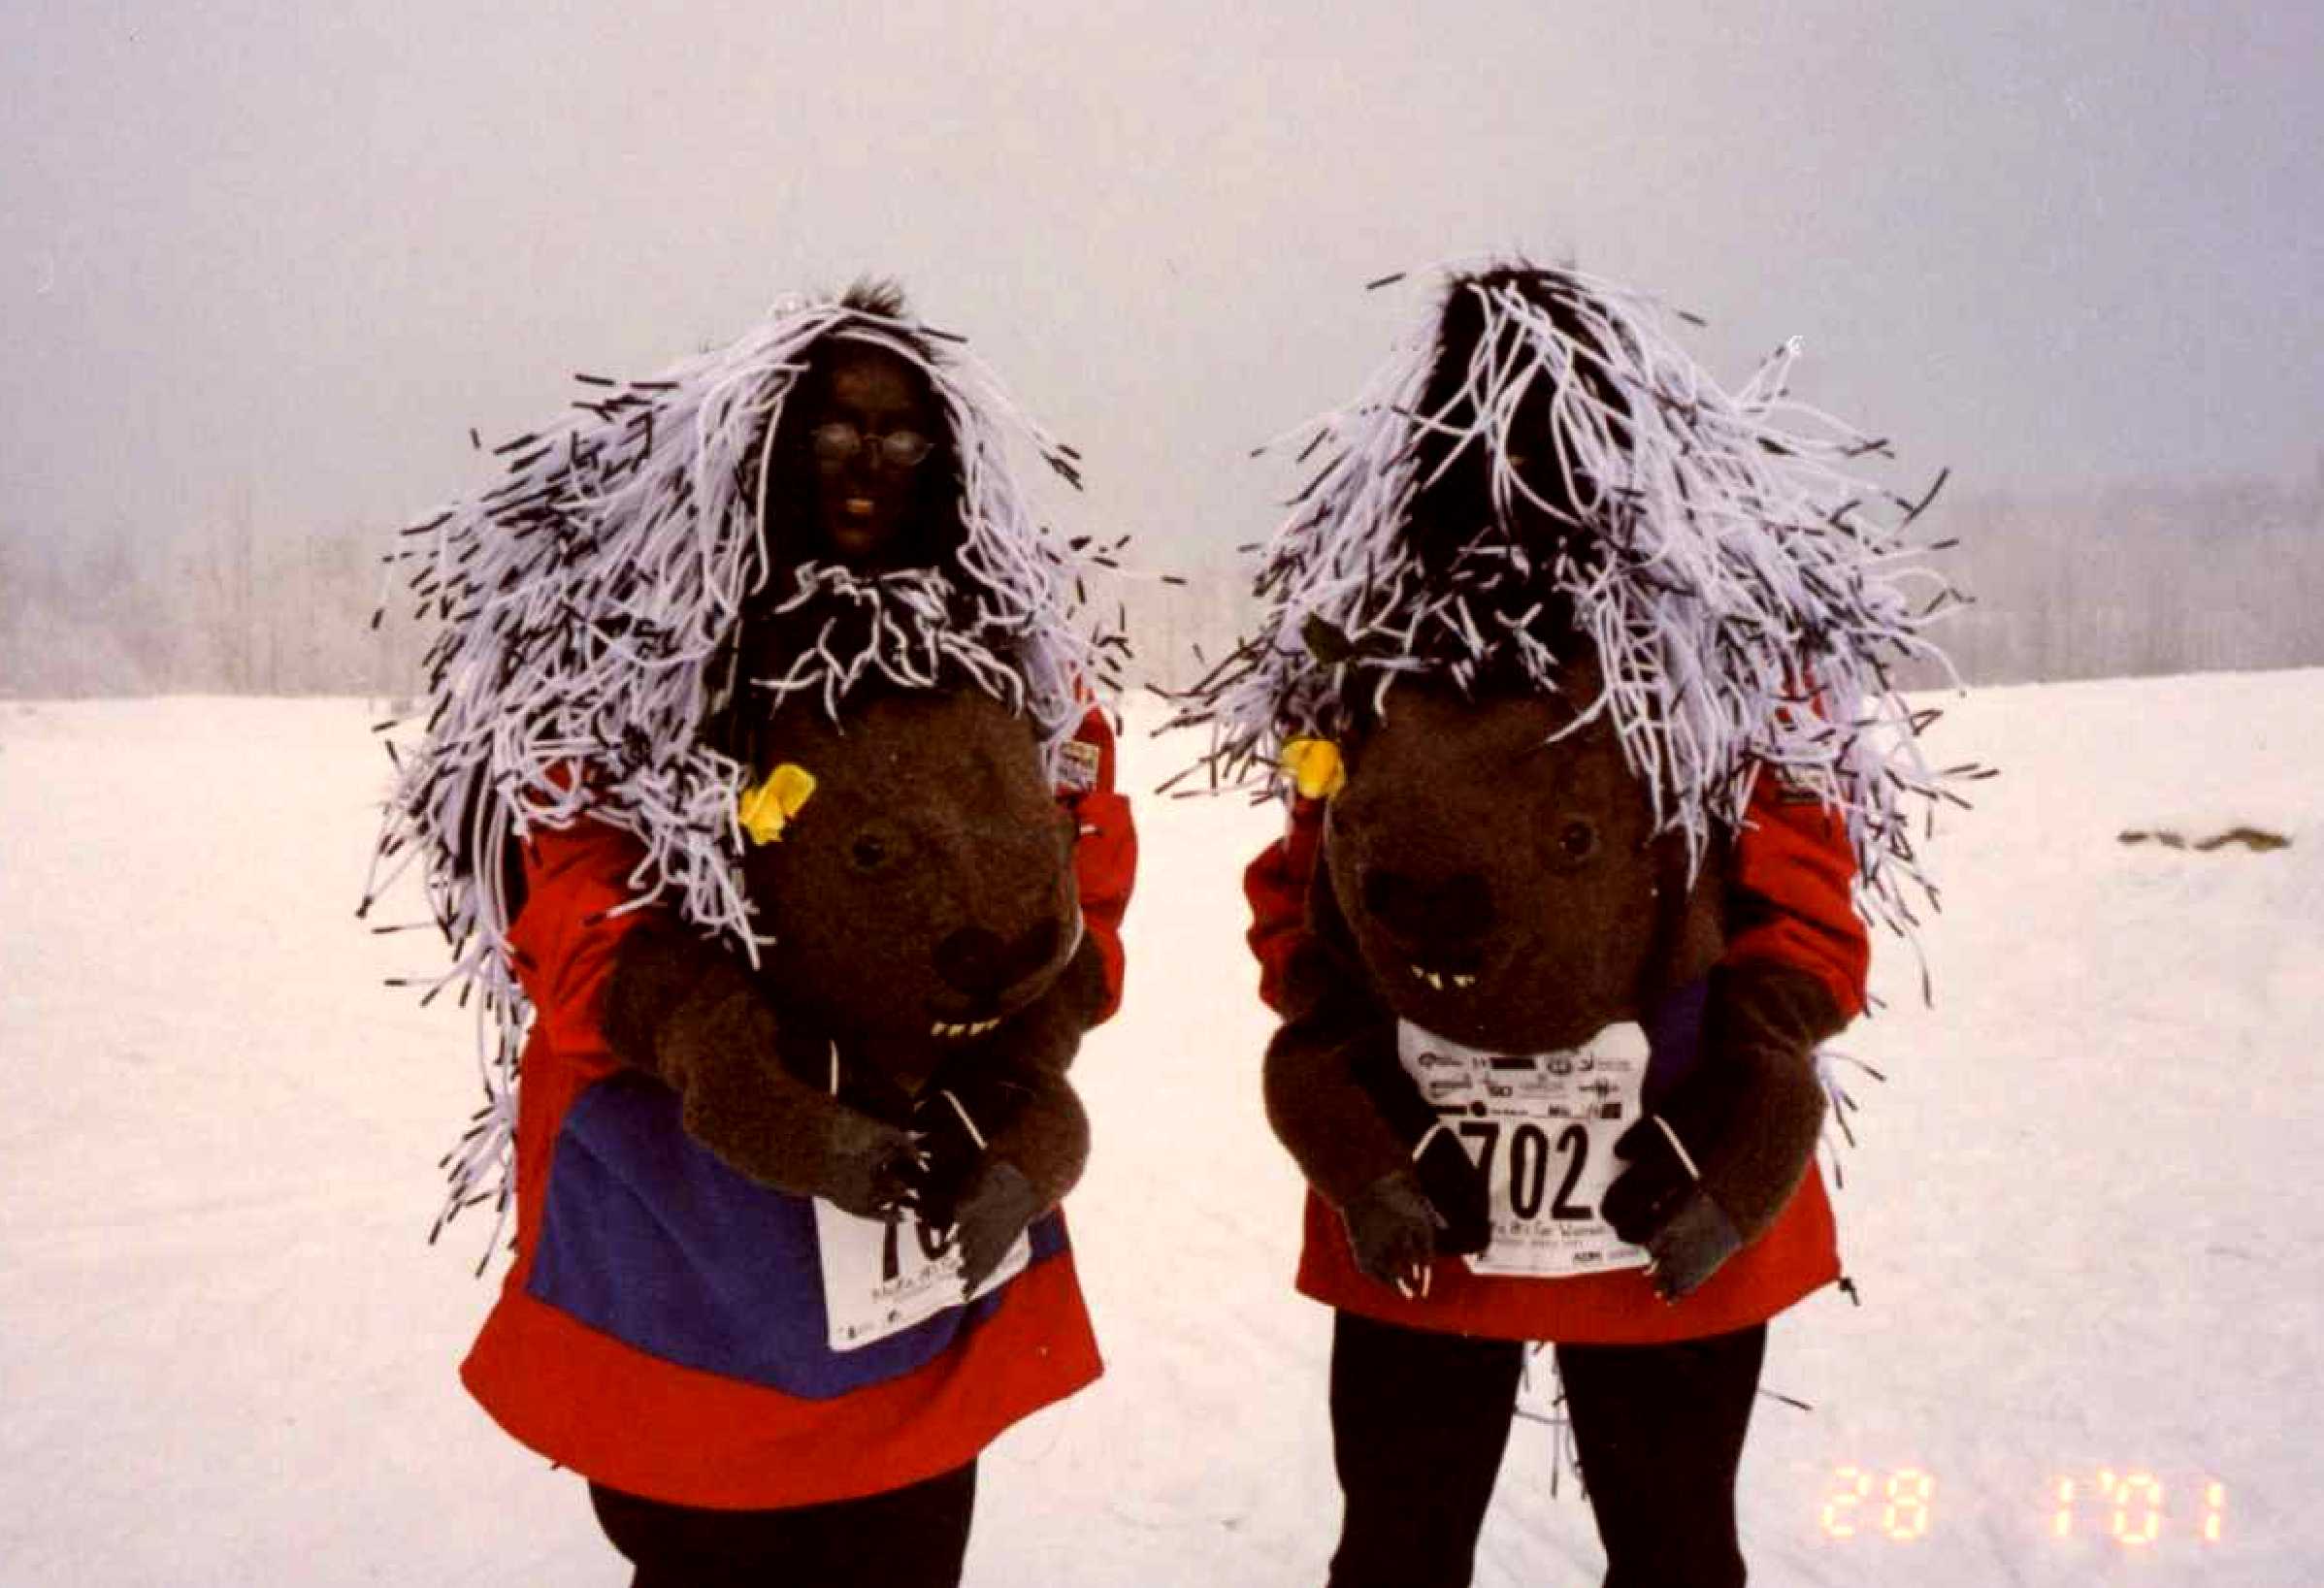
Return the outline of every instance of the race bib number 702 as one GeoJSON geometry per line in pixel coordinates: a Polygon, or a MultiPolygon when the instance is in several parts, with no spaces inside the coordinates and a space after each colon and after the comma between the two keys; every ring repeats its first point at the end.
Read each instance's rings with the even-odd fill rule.
{"type": "Polygon", "coordinates": [[[1487,1251],[1466,1258],[1470,1270],[1482,1275],[1557,1277],[1642,1267],[1648,1253],[1618,1239],[1598,1212],[1603,1193],[1622,1166],[1611,1151],[1613,1143],[1638,1117],[1649,1055],[1644,1032],[1635,1024],[1615,1024],[1573,1052],[1511,1055],[1476,1050],[1400,1021],[1399,1059],[1444,1125],[1460,1142],[1486,1180],[1491,1213],[1492,1238],[1487,1251]]]}

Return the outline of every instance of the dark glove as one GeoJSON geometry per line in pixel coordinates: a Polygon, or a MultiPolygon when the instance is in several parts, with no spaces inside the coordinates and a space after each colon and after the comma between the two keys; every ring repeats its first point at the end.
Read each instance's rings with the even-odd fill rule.
{"type": "Polygon", "coordinates": [[[924,1221],[937,1230],[952,1226],[971,1180],[985,1159],[992,1137],[1015,1118],[1030,1092],[1028,1087],[1003,1076],[971,1073],[955,1075],[939,1072],[914,1105],[909,1124],[920,1153],[912,1178],[912,1204],[924,1221]]]}
{"type": "Polygon", "coordinates": [[[963,1294],[970,1292],[997,1269],[1012,1245],[1043,1209],[1040,1194],[1015,1166],[1004,1161],[989,1161],[977,1171],[961,1196],[954,1227],[962,1258],[963,1294]]]}
{"type": "Polygon", "coordinates": [[[1363,1274],[1409,1296],[1424,1293],[1443,1222],[1413,1171],[1399,1170],[1379,1179],[1348,1200],[1339,1210],[1357,1265],[1363,1274]]]}
{"type": "Polygon", "coordinates": [[[1434,1239],[1435,1250],[1442,1255],[1471,1255],[1485,1251],[1491,1240],[1490,1195],[1488,1182],[1449,1126],[1429,1134],[1415,1165],[1418,1182],[1442,1224],[1434,1239]]]}
{"type": "Polygon", "coordinates": [[[1647,1273],[1664,1301],[1675,1301],[1693,1291],[1744,1244],[1742,1235],[1661,1128],[1669,1121],[1652,1116],[1632,1125],[1615,1142],[1614,1154],[1630,1165],[1609,1187],[1601,1202],[1601,1212],[1620,1241],[1645,1248],[1650,1255],[1647,1273]]]}
{"type": "Polygon", "coordinates": [[[848,1106],[792,1074],[781,1062],[775,1019],[741,962],[685,928],[657,923],[639,926],[622,939],[608,983],[601,1027],[614,1055],[658,1077],[679,1093],[682,1128],[728,1165],[756,1182],[794,1194],[818,1196],[858,1216],[880,1217],[905,1201],[915,1155],[910,1134],[848,1106]]]}
{"type": "Polygon", "coordinates": [[[1809,1167],[1821,1127],[1825,1098],[1814,1072],[1813,1049],[1846,1023],[1820,980],[1805,972],[1774,964],[1752,963],[1713,969],[1697,1063],[1660,1107],[1618,1138],[1614,1151],[1630,1165],[1607,1190],[1601,1209],[1620,1238],[1649,1249],[1656,1289],[1674,1301],[1701,1284],[1734,1252],[1765,1233],[1787,1204],[1809,1167]]]}
{"type": "Polygon", "coordinates": [[[914,1105],[910,1119],[923,1158],[914,1178],[914,1203],[926,1220],[939,1229],[952,1223],[972,1177],[986,1161],[1006,1161],[1032,1186],[1043,1212],[1061,1202],[1079,1179],[1089,1151],[1088,1118],[1065,1077],[1081,1037],[1105,996],[1102,962],[1092,938],[1086,938],[1057,982],[992,1034],[960,1050],[935,1070],[914,1105]]]}

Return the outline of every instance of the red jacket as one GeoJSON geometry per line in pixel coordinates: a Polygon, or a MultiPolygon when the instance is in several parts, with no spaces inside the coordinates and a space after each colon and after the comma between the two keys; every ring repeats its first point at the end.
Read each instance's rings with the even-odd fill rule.
{"type": "MultiPolygon", "coordinates": [[[[677,1504],[717,1508],[785,1507],[883,1492],[933,1476],[968,1461],[1010,1424],[1086,1385],[1101,1371],[1060,1214],[1035,1221],[1031,1267],[994,1294],[853,1351],[828,1350],[811,1203],[745,1181],[683,1134],[671,1089],[626,1067],[607,1051],[599,1021],[617,944],[650,913],[608,914],[627,899],[642,848],[629,833],[587,821],[534,835],[524,855],[527,900],[509,934],[518,975],[536,1011],[518,1092],[516,1261],[461,1372],[468,1388],[513,1437],[556,1462],[616,1488],[677,1504]]],[[[1127,801],[1113,787],[1114,740],[1100,713],[1089,714],[1059,798],[1080,823],[1076,863],[1085,920],[1106,965],[1110,1016],[1121,988],[1120,924],[1135,874],[1135,837],[1127,801]]]]}
{"type": "MultiPolygon", "coordinates": [[[[1313,1298],[1359,1314],[1420,1328],[1522,1340],[1639,1344],[1706,1337],[1763,1321],[1839,1276],[1836,1230],[1819,1172],[1812,1165],[1799,1189],[1765,1236],[1732,1258],[1698,1289],[1677,1304],[1663,1304],[1638,1270],[1554,1279],[1476,1276],[1457,1258],[1439,1260],[1424,1299],[1409,1299],[1357,1270],[1338,1214],[1310,1189],[1296,1287],[1313,1298]]],[[[1850,1018],[1862,1009],[1870,943],[1851,903],[1853,857],[1841,822],[1830,809],[1789,792],[1772,775],[1760,778],[1733,852],[1733,899],[1723,963],[1770,961],[1805,969],[1823,981],[1841,1011],[1850,1018]]],[[[1254,918],[1247,938],[1261,966],[1260,996],[1280,1013],[1286,964],[1306,924],[1304,908],[1323,835],[1324,802],[1295,799],[1287,831],[1247,867],[1244,890],[1254,918]]]]}

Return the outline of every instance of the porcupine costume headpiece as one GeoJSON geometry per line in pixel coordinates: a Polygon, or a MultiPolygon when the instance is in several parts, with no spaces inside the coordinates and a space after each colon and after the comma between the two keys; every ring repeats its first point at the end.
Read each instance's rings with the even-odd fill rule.
{"type": "Polygon", "coordinates": [[[893,291],[858,288],[839,300],[788,300],[734,342],[638,382],[576,376],[589,392],[556,422],[495,449],[509,459],[507,479],[409,529],[389,563],[404,576],[422,623],[434,624],[420,737],[401,749],[363,911],[413,861],[454,961],[427,994],[454,986],[477,1000],[485,1105],[445,1160],[450,1191],[435,1232],[462,1209],[489,1199],[507,1215],[518,1048],[531,1010],[507,964],[513,845],[528,829],[563,827],[585,814],[637,835],[645,850],[626,909],[659,901],[755,958],[761,947],[741,888],[737,799],[751,771],[721,726],[756,695],[762,716],[792,695],[814,697],[834,716],[849,688],[873,678],[913,688],[966,680],[1031,719],[1055,775],[1064,746],[1092,701],[1115,696],[1126,640],[1119,628],[1086,618],[1078,596],[1083,568],[1118,549],[1066,540],[1036,520],[1009,464],[1013,438],[1075,485],[1077,455],[1027,419],[955,337],[905,318],[893,291]],[[780,461],[774,454],[785,407],[827,339],[867,344],[903,359],[926,378],[943,424],[958,523],[931,565],[870,574],[785,555],[780,461]],[[796,648],[767,676],[740,665],[744,620],[778,624],[796,648]]]}
{"type": "Polygon", "coordinates": [[[1738,392],[1726,393],[1663,331],[1659,308],[1645,297],[1571,271],[1519,262],[1451,274],[1441,309],[1377,372],[1354,404],[1293,434],[1319,467],[1265,551],[1255,588],[1264,603],[1259,629],[1186,697],[1173,726],[1208,725],[1212,785],[1280,790],[1287,745],[1336,739],[1405,673],[1446,675],[1461,687],[1558,688],[1561,664],[1593,648],[1604,684],[1580,720],[1608,715],[1664,829],[1684,831],[1692,862],[1741,823],[1756,778],[1771,769],[1844,814],[1866,913],[1911,936],[1909,890],[1935,898],[1915,857],[1910,819],[1976,768],[1930,769],[1916,740],[1933,713],[1912,711],[1892,687],[1892,668],[1907,658],[1946,661],[1920,630],[1959,598],[1933,569],[1907,567],[1906,532],[1936,492],[1911,502],[1850,473],[1850,463],[1886,447],[1785,395],[1798,341],[1785,342],[1738,392]]]}

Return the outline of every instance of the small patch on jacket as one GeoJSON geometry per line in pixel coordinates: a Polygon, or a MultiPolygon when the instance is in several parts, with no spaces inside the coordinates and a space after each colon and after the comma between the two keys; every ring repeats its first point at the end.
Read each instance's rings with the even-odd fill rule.
{"type": "Polygon", "coordinates": [[[1060,770],[1062,786],[1075,793],[1088,793],[1097,787],[1102,764],[1102,753],[1097,745],[1078,738],[1065,742],[1060,770]]]}
{"type": "Polygon", "coordinates": [[[1776,799],[1779,806],[1787,807],[1819,805],[1824,802],[1821,794],[1804,781],[1779,771],[1776,775],[1776,799]]]}

